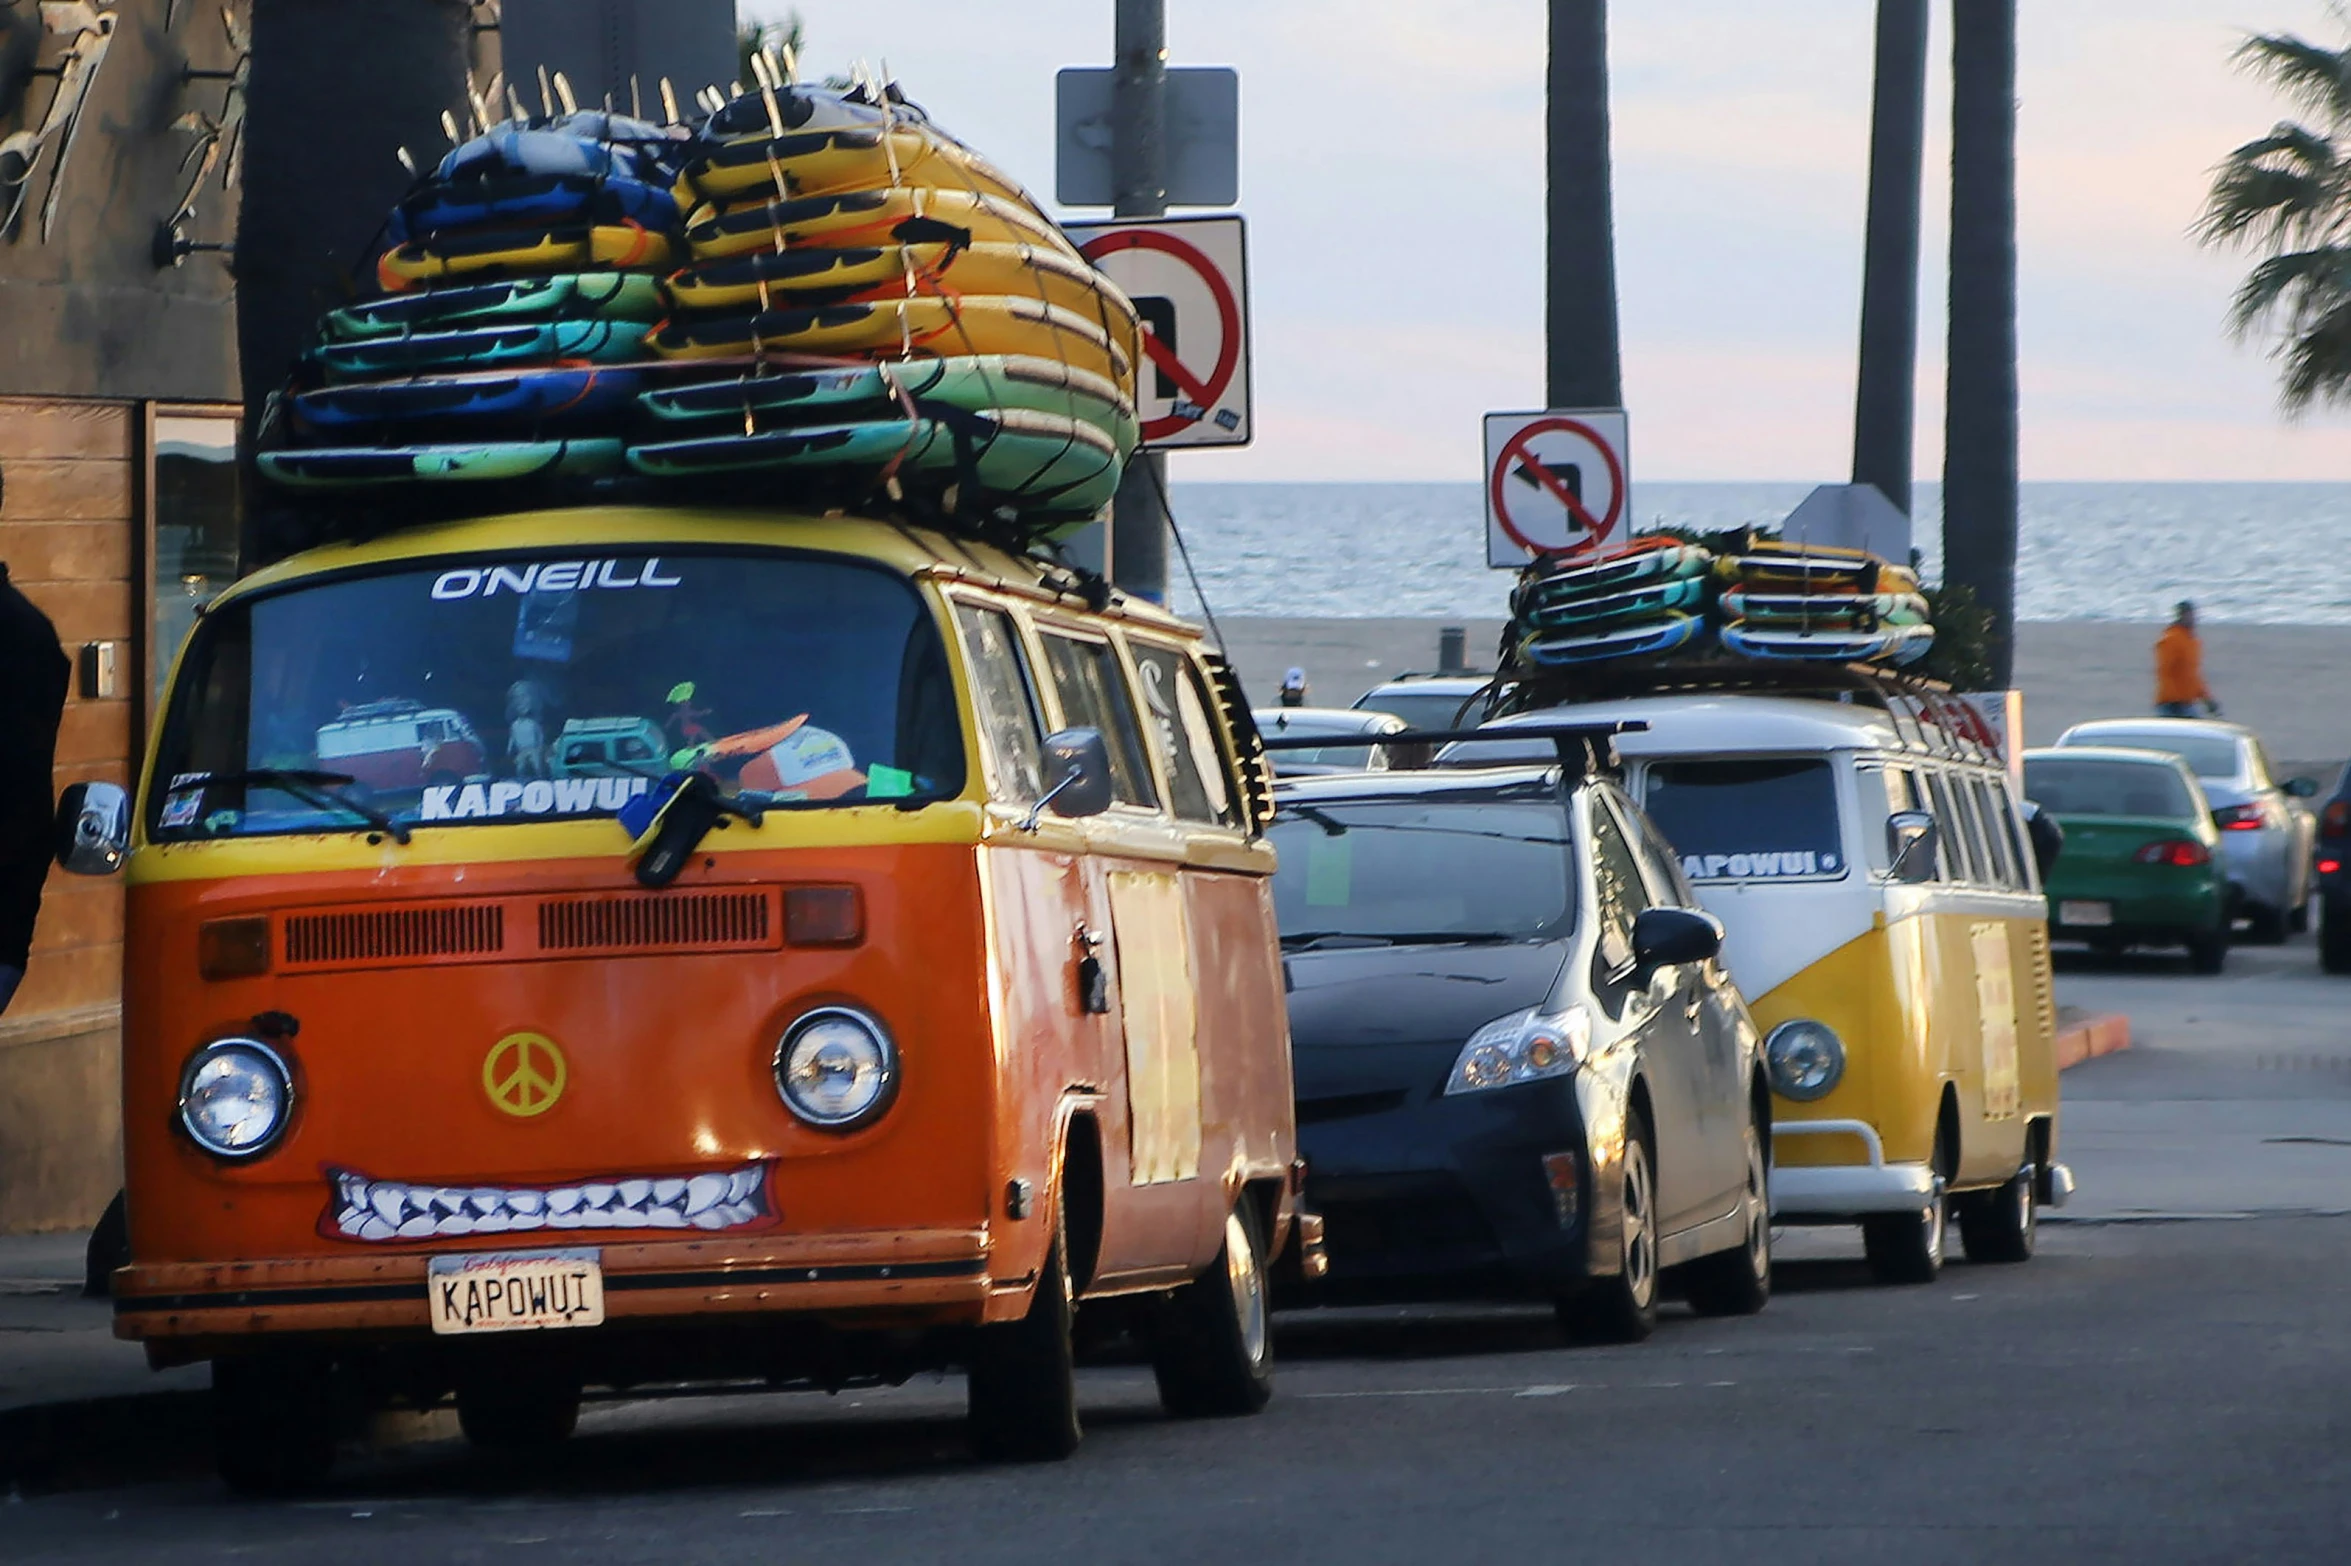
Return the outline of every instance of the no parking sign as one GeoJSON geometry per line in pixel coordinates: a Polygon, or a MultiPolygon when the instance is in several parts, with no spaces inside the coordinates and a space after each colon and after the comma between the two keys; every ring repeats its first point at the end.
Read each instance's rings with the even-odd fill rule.
{"type": "Polygon", "coordinates": [[[1138,367],[1138,405],[1144,444],[1156,447],[1223,447],[1248,445],[1252,435],[1245,225],[1238,215],[1067,226],[1067,232],[1087,259],[1132,297],[1143,322],[1146,363],[1138,367]]]}
{"type": "Polygon", "coordinates": [[[1488,557],[1490,567],[1518,569],[1539,555],[1573,556],[1599,552],[1609,540],[1625,537],[1629,529],[1629,432],[1627,415],[1622,409],[1489,413],[1484,420],[1488,557]]]}

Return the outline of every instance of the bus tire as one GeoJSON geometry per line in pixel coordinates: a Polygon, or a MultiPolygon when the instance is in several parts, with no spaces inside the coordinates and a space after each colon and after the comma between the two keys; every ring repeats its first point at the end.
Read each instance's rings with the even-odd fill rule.
{"type": "Polygon", "coordinates": [[[977,1328],[968,1369],[968,1433],[973,1449],[985,1462],[1053,1461],[1068,1458],[1080,1443],[1073,1340],[1074,1303],[1058,1200],[1054,1202],[1055,1231],[1028,1311],[1021,1319],[977,1328]]]}
{"type": "Polygon", "coordinates": [[[317,1358],[277,1350],[221,1357],[213,1361],[212,1417],[216,1470],[230,1490],[248,1496],[282,1496],[312,1490],[324,1482],[335,1464],[337,1425],[331,1365],[317,1358]]]}
{"type": "Polygon", "coordinates": [[[2037,1217],[2034,1197],[2037,1169],[2028,1162],[2010,1182],[1992,1191],[1974,1194],[1962,1200],[1957,1213],[1963,1248],[1971,1264],[2014,1264],[2029,1261],[2034,1253],[2037,1230],[2037,1217]]]}
{"type": "Polygon", "coordinates": [[[1742,1202],[1745,1225],[1740,1244],[1690,1263],[1681,1270],[1685,1296],[1694,1313],[1704,1316],[1752,1315],[1764,1310],[1771,1293],[1771,1233],[1768,1165],[1759,1128],[1751,1121],[1746,1137],[1747,1183],[1742,1202]]]}
{"type": "Polygon", "coordinates": [[[1194,1281],[1177,1290],[1158,1314],[1152,1340],[1153,1370],[1163,1407],[1172,1416],[1183,1418],[1244,1416],[1260,1412],[1270,1399],[1273,1382],[1272,1335],[1263,1243],[1254,1205],[1245,1195],[1228,1214],[1222,1246],[1212,1264],[1194,1281]]]}
{"type": "Polygon", "coordinates": [[[1629,1120],[1624,1152],[1619,1269],[1615,1275],[1593,1279],[1558,1302],[1557,1313],[1562,1326],[1572,1341],[1585,1344],[1632,1343],[1647,1339],[1655,1327],[1659,1281],[1657,1263],[1658,1243],[1651,1133],[1645,1121],[1636,1115],[1629,1120]]]}
{"type": "Polygon", "coordinates": [[[469,1378],[456,1388],[459,1424],[469,1443],[486,1450],[520,1453],[548,1450],[569,1438],[576,1428],[581,1404],[580,1381],[566,1374],[520,1370],[469,1378]]]}

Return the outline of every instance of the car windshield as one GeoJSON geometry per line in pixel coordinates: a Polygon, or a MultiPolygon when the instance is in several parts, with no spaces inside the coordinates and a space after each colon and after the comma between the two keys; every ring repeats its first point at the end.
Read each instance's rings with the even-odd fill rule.
{"type": "Polygon", "coordinates": [[[1691,881],[1739,881],[1838,877],[1846,871],[1833,771],[1826,759],[1784,759],[1657,761],[1645,773],[1643,806],[1679,857],[1691,881]]]}
{"type": "Polygon", "coordinates": [[[906,580],[865,564],[774,554],[604,552],[597,555],[471,557],[321,580],[230,604],[205,617],[192,641],[162,740],[148,829],[159,840],[346,829],[362,824],[337,794],[401,823],[434,826],[609,816],[671,769],[707,772],[724,790],[807,806],[952,796],[963,786],[962,745],[940,639],[920,599],[906,580]]]}
{"type": "Polygon", "coordinates": [[[1382,712],[1400,718],[1411,728],[1425,730],[1447,730],[1455,727],[1457,722],[1475,724],[1475,715],[1462,715],[1463,706],[1471,699],[1467,694],[1425,693],[1391,690],[1370,693],[1357,704],[1361,710],[1382,712]]]}
{"type": "Polygon", "coordinates": [[[2138,817],[2178,821],[2192,821],[2198,813],[2186,782],[2170,767],[2149,762],[2036,758],[2025,761],[2025,795],[2053,815],[2138,817]]]}
{"type": "Polygon", "coordinates": [[[2177,733],[2163,731],[2101,729],[2067,737],[2062,743],[2147,749],[2179,756],[2200,779],[2231,779],[2240,773],[2239,744],[2234,737],[2191,732],[2177,733]]]}
{"type": "Polygon", "coordinates": [[[1353,938],[1384,942],[1555,938],[1573,928],[1574,902],[1567,815],[1557,792],[1545,784],[1475,794],[1284,803],[1270,834],[1280,856],[1273,897],[1285,945],[1353,938]]]}

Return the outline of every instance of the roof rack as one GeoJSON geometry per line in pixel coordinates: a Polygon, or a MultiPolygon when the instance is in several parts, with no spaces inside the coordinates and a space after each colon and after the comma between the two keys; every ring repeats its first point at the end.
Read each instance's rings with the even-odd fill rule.
{"type": "Polygon", "coordinates": [[[1905,750],[2004,765],[1995,739],[1972,708],[1957,699],[1948,684],[1877,665],[1711,659],[1621,667],[1581,666],[1569,669],[1507,671],[1496,679],[1488,717],[1647,697],[1710,694],[1754,694],[1818,699],[1848,704],[1863,699],[1886,714],[1905,750]]]}
{"type": "MultiPolygon", "coordinates": [[[[1554,743],[1560,767],[1571,776],[1620,771],[1622,765],[1613,741],[1618,734],[1647,732],[1650,726],[1644,719],[1577,723],[1572,721],[1520,723],[1505,728],[1483,727],[1463,729],[1409,729],[1363,738],[1381,746],[1428,744],[1522,742],[1529,739],[1550,739],[1554,743]]],[[[1261,739],[1261,748],[1268,752],[1332,747],[1335,738],[1327,734],[1316,736],[1284,736],[1261,739]]]]}

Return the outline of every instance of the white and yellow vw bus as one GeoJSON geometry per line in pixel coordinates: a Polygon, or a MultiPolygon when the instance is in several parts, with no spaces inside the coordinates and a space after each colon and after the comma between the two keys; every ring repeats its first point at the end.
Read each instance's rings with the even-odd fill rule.
{"type": "Polygon", "coordinates": [[[1680,855],[1686,876],[1727,930],[1725,954],[1765,1036],[1774,1099],[1773,1211],[1784,1224],[1861,1224],[1872,1269],[1886,1282],[1926,1282],[1942,1264],[1946,1218],[1955,1212],[1970,1260],[2022,1262],[2033,1253],[2036,1205],[2061,1205],[2073,1180],[2056,1158],[2059,1104],[2045,907],[2018,800],[1999,755],[1970,733],[1973,715],[1958,703],[1858,673],[1827,672],[1790,685],[1652,695],[1577,705],[1580,719],[1644,719],[1649,729],[1620,739],[1629,785],[1680,855]]]}

